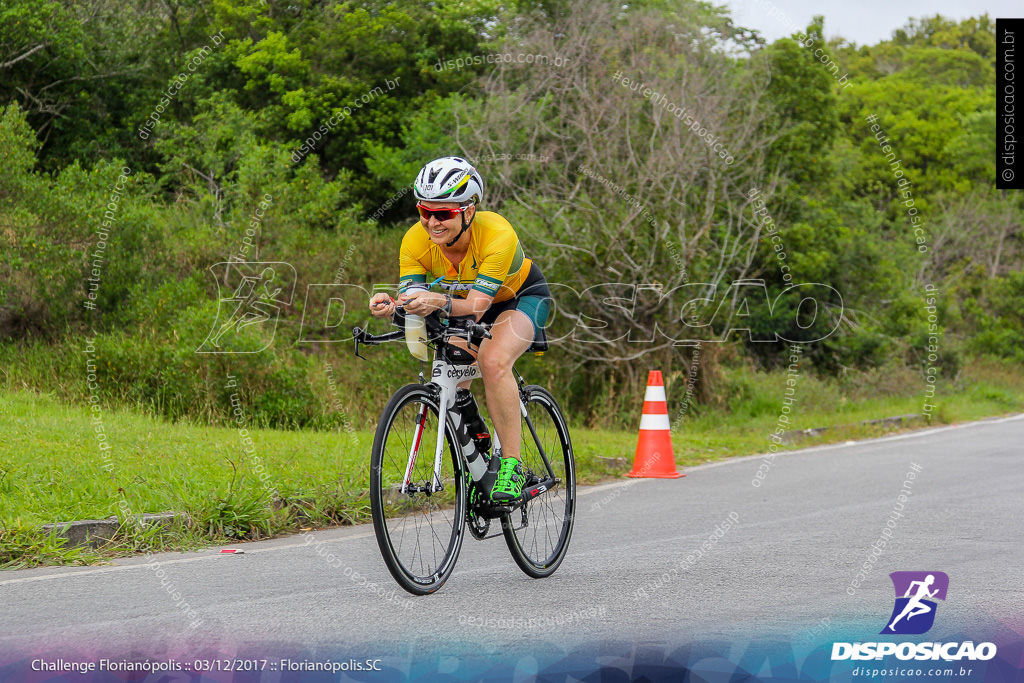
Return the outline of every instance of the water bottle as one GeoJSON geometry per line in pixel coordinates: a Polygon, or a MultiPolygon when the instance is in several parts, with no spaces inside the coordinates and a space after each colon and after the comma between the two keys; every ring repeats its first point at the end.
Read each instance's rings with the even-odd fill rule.
{"type": "Polygon", "coordinates": [[[485,454],[490,450],[491,440],[487,427],[479,413],[479,408],[472,393],[468,389],[459,388],[456,395],[455,408],[461,413],[467,432],[474,441],[479,452],[485,454]]]}
{"type": "Polygon", "coordinates": [[[462,454],[468,466],[473,481],[480,481],[486,472],[488,463],[482,451],[477,448],[476,443],[471,434],[467,429],[467,422],[457,403],[450,412],[451,417],[455,425],[457,437],[462,454]]]}
{"type": "Polygon", "coordinates": [[[426,327],[424,318],[422,316],[406,313],[405,318],[405,337],[408,350],[413,357],[421,361],[427,361],[429,358],[428,353],[426,327]]]}

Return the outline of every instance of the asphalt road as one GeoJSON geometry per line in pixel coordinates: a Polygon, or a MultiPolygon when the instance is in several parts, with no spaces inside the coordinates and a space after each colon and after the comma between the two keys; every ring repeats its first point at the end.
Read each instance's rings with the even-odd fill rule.
{"type": "Polygon", "coordinates": [[[876,638],[893,606],[892,570],[939,570],[950,576],[949,593],[936,618],[935,636],[997,630],[1024,635],[1024,445],[1024,415],[779,455],[770,465],[761,455],[698,467],[679,480],[629,480],[580,490],[578,517],[568,557],[555,575],[545,580],[530,580],[515,566],[501,537],[479,542],[467,537],[455,573],[437,595],[409,597],[395,585],[380,558],[370,525],[234,546],[245,554],[223,555],[216,550],[126,559],[105,567],[35,569],[0,573],[0,653],[44,652],[66,656],[229,657],[268,650],[336,658],[345,652],[381,658],[395,666],[428,652],[441,671],[464,655],[514,651],[526,656],[564,653],[600,642],[628,649],[677,646],[698,641],[826,643],[838,638],[876,638]],[[856,576],[879,538],[889,539],[855,586],[856,576]]]}

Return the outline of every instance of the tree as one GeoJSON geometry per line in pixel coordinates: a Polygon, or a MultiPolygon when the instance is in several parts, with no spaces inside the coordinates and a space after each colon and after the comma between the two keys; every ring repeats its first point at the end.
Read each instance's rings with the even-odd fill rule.
{"type": "Polygon", "coordinates": [[[548,56],[545,64],[501,64],[483,78],[483,99],[454,101],[455,139],[469,158],[478,160],[488,182],[488,206],[497,206],[522,230],[527,246],[565,296],[558,311],[567,349],[580,363],[598,359],[630,379],[640,370],[631,360],[653,352],[671,353],[674,338],[705,336],[704,328],[687,326],[693,315],[709,316],[721,305],[715,324],[726,322],[737,302],[729,284],[750,274],[762,228],[752,209],[751,189],[771,192],[777,181],[764,164],[773,136],[764,129],[767,73],[754,62],[737,62],[728,55],[721,37],[704,30],[712,16],[700,2],[643,9],[624,8],[615,2],[576,4],[553,25],[542,18],[520,18],[503,51],[548,56]],[[714,301],[706,311],[680,310],[682,292],[714,301]],[[690,283],[707,283],[696,290],[679,288],[690,283]],[[656,325],[669,335],[654,335],[656,325]]]}
{"type": "Polygon", "coordinates": [[[991,64],[995,58],[995,23],[986,13],[978,17],[969,18],[957,23],[955,20],[938,15],[911,20],[903,27],[893,32],[892,44],[902,46],[924,46],[952,50],[963,48],[972,51],[991,64]]]}
{"type": "Polygon", "coordinates": [[[57,169],[77,159],[123,156],[132,143],[135,111],[152,105],[161,83],[151,67],[160,63],[161,15],[148,3],[138,6],[107,0],[83,0],[72,4],[46,0],[12,0],[0,7],[0,105],[16,102],[28,113],[29,121],[41,140],[40,163],[49,170],[57,169]]]}
{"type": "Polygon", "coordinates": [[[387,200],[392,191],[374,181],[364,161],[370,145],[396,143],[404,126],[421,108],[430,106],[436,97],[461,88],[473,79],[474,70],[436,68],[441,60],[479,53],[498,3],[481,0],[464,0],[439,6],[424,0],[407,1],[361,0],[357,2],[304,2],[290,5],[288,11],[256,16],[231,6],[217,5],[210,25],[225,27],[226,45],[207,72],[198,79],[194,111],[202,111],[216,96],[227,96],[253,119],[256,137],[296,147],[313,138],[309,153],[318,155],[320,168],[331,178],[343,172],[351,178],[353,196],[363,197],[369,212],[387,200]]]}
{"type": "Polygon", "coordinates": [[[818,16],[807,28],[803,45],[798,37],[777,40],[755,57],[765,62],[771,76],[766,92],[766,98],[771,107],[771,116],[763,125],[778,136],[771,148],[768,164],[795,185],[782,199],[778,211],[793,209],[797,199],[812,188],[826,191],[831,178],[830,148],[838,133],[838,118],[836,108],[835,80],[830,72],[814,55],[811,47],[824,45],[823,17],[818,16]]]}

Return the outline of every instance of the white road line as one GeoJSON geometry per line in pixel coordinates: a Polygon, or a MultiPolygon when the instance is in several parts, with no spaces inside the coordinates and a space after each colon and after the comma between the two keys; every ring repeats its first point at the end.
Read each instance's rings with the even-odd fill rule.
{"type": "MultiPolygon", "coordinates": [[[[817,451],[827,451],[843,449],[851,446],[889,442],[932,435],[947,431],[994,424],[1024,419],[1024,413],[1005,417],[993,418],[971,422],[917,430],[901,434],[850,441],[836,444],[828,444],[797,449],[777,451],[774,455],[778,457],[811,453],[817,451]]],[[[686,468],[687,472],[726,466],[755,459],[767,457],[770,453],[762,453],[745,456],[738,456],[722,461],[703,464],[686,468]]]]}

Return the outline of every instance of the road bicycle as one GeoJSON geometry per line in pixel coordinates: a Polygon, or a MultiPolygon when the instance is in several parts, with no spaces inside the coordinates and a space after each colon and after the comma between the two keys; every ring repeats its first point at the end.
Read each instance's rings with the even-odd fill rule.
{"type": "MultiPolygon", "coordinates": [[[[490,337],[489,326],[475,323],[471,318],[441,318],[436,312],[424,318],[428,346],[434,350],[429,382],[420,371],[419,382],[398,388],[385,406],[376,430],[371,457],[370,492],[374,532],[385,563],[396,582],[411,594],[424,595],[438,591],[452,573],[467,529],[477,541],[503,535],[516,564],[531,578],[552,576],[563,560],[571,537],[576,501],[574,456],[568,427],[559,405],[547,388],[527,384],[516,369],[522,424],[521,462],[525,478],[522,496],[504,504],[492,503],[477,485],[491,457],[461,445],[459,427],[465,422],[455,408],[457,385],[482,376],[472,353],[451,341],[462,338],[470,350],[490,337]],[[500,521],[501,532],[488,533],[493,519],[500,521]]],[[[358,327],[352,329],[357,357],[361,345],[375,345],[405,338],[405,312],[397,306],[394,323],[403,329],[375,336],[358,327]]],[[[545,343],[531,345],[531,352],[543,352],[545,343]]],[[[500,449],[500,440],[493,434],[493,451],[500,449]]]]}

